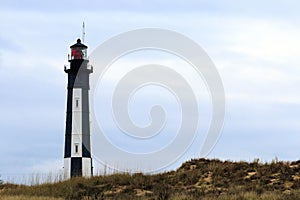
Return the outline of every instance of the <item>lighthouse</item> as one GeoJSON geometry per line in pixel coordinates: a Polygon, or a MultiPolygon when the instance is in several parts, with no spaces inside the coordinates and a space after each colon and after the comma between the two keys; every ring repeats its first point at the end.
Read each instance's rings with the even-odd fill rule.
{"type": "Polygon", "coordinates": [[[68,60],[70,64],[69,68],[65,67],[64,71],[68,74],[67,95],[66,123],[65,132],[64,164],[64,176],[67,178],[78,176],[82,176],[87,177],[92,176],[92,160],[91,156],[90,133],[89,104],[89,76],[94,70],[88,65],[89,61],[87,57],[87,46],[82,43],[79,38],[74,45],[70,46],[71,50],[71,55],[68,56],[68,60]]]}

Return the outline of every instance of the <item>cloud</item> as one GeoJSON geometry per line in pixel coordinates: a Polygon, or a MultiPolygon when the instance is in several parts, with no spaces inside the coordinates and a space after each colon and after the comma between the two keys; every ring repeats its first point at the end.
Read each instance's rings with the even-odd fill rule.
{"type": "Polygon", "coordinates": [[[28,168],[28,171],[31,171],[35,173],[41,173],[60,172],[62,170],[63,166],[63,160],[61,159],[56,159],[54,160],[46,160],[41,163],[38,163],[32,166],[31,165],[29,170],[28,168]]]}

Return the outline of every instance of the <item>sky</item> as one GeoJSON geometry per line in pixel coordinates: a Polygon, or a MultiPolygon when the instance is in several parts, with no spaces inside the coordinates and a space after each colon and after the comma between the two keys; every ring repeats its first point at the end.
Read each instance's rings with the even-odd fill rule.
{"type": "MultiPolygon", "coordinates": [[[[124,32],[141,28],[158,28],[172,30],[184,35],[196,42],[204,49],[216,66],[224,86],[226,101],[226,112],[225,121],[221,135],[214,148],[207,157],[225,160],[238,160],[251,161],[256,158],[265,161],[271,161],[276,158],[280,160],[298,160],[300,156],[298,151],[300,138],[300,70],[300,21],[299,2],[295,0],[275,1],[239,1],[227,0],[223,1],[193,0],[183,1],[179,0],[153,1],[134,0],[130,1],[102,1],[64,0],[55,2],[51,1],[19,1],[15,0],[7,1],[0,0],[1,5],[0,10],[1,27],[0,36],[0,84],[1,92],[0,107],[1,111],[0,118],[0,174],[3,179],[13,181],[32,173],[46,173],[50,171],[61,170],[63,163],[63,155],[67,77],[63,70],[70,47],[82,33],[82,24],[84,20],[86,33],[85,42],[89,47],[88,52],[92,52],[102,43],[114,36],[124,32]]],[[[198,156],[191,152],[170,168],[180,167],[180,162],[198,156]]],[[[143,100],[137,110],[143,107],[143,100]]],[[[135,57],[147,56],[146,53],[135,57]]],[[[143,114],[136,113],[137,118],[143,114]]],[[[173,104],[169,104],[172,112],[173,104]]],[[[144,94],[140,93],[140,100],[144,94]]]]}

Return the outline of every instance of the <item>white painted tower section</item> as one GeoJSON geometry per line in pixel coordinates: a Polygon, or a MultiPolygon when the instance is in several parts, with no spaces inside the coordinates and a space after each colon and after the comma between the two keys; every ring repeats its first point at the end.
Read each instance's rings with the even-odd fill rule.
{"type": "Polygon", "coordinates": [[[82,95],[81,88],[74,88],[73,91],[72,106],[73,104],[72,113],[72,136],[71,145],[71,157],[82,157],[82,112],[82,107],[81,103],[82,95]]]}
{"type": "Polygon", "coordinates": [[[64,158],[64,179],[69,179],[71,176],[71,171],[70,173],[71,167],[71,158],[64,158]]]}
{"type": "Polygon", "coordinates": [[[83,157],[82,160],[82,175],[85,177],[90,177],[92,176],[91,171],[91,167],[92,169],[91,162],[92,164],[91,158],[89,158],[83,157]]]}

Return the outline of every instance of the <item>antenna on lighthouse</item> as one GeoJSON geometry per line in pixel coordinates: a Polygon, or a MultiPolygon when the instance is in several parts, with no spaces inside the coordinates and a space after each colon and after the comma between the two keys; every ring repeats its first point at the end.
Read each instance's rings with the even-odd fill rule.
{"type": "Polygon", "coordinates": [[[84,43],[85,35],[85,24],[83,20],[82,31],[82,43],[84,43]]]}

